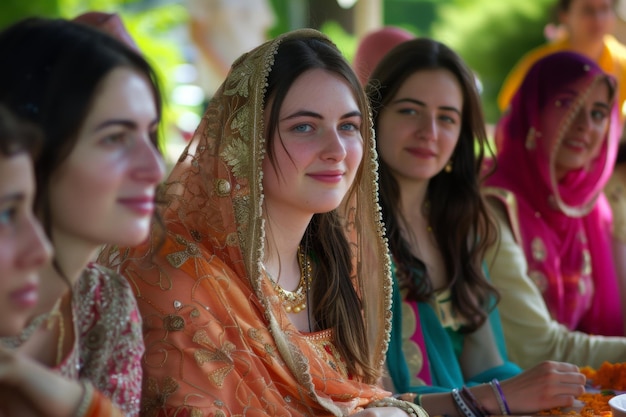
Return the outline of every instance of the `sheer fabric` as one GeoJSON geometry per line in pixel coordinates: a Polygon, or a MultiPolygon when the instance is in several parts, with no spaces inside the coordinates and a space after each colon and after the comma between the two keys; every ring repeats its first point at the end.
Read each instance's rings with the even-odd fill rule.
{"type": "MultiPolygon", "coordinates": [[[[328,39],[315,30],[295,31],[268,42],[246,54],[234,63],[228,76],[211,101],[193,138],[161,190],[165,204],[160,213],[166,229],[155,223],[149,242],[137,248],[110,248],[101,256],[101,262],[114,266],[131,282],[143,317],[145,341],[143,415],[276,415],[349,415],[377,398],[385,397],[389,394],[348,374],[332,342],[335,328],[309,334],[302,333],[293,326],[262,267],[265,248],[263,211],[262,162],[266,151],[263,113],[265,86],[278,47],[285,38],[314,37],[329,43],[328,39]]],[[[376,154],[372,135],[364,135],[364,157],[357,192],[337,209],[351,246],[353,257],[353,283],[363,302],[363,310],[374,366],[382,366],[390,324],[391,283],[389,265],[377,197],[376,154]]]]}
{"type": "Polygon", "coordinates": [[[609,178],[615,159],[619,134],[618,109],[614,102],[610,115],[610,124],[598,154],[587,167],[571,171],[558,181],[556,174],[556,156],[565,134],[592,86],[600,82],[608,82],[614,86],[613,78],[605,74],[595,63],[580,55],[568,52],[559,52],[540,60],[529,72],[513,99],[509,111],[504,115],[497,128],[497,170],[487,181],[487,193],[500,200],[507,206],[512,228],[525,252],[529,268],[528,273],[540,290],[553,318],[573,330],[605,335],[624,335],[616,274],[611,254],[610,237],[611,213],[602,190],[609,178]],[[585,80],[585,87],[562,120],[553,120],[559,127],[557,137],[542,136],[541,114],[549,106],[558,106],[557,94],[573,82],[581,79],[585,80]]]}

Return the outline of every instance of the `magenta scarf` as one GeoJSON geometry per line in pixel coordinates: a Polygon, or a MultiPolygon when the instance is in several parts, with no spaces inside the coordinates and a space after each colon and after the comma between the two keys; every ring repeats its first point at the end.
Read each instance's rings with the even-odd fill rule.
{"type": "MultiPolygon", "coordinates": [[[[584,78],[589,89],[595,82],[608,82],[615,86],[613,78],[605,74],[593,61],[572,52],[559,52],[541,59],[531,68],[512,101],[509,110],[497,125],[496,142],[498,148],[496,173],[487,180],[487,186],[503,188],[513,193],[517,200],[522,243],[529,266],[528,273],[541,290],[552,317],[572,330],[580,330],[591,334],[624,335],[617,276],[612,257],[610,230],[612,222],[610,209],[602,191],[611,173],[615,159],[620,130],[617,105],[613,105],[609,127],[600,151],[589,167],[572,171],[557,182],[554,162],[556,153],[563,137],[542,137],[541,113],[547,106],[556,105],[556,93],[584,78]]],[[[585,95],[585,89],[563,119],[552,121],[560,126],[559,132],[565,132],[579,108],[585,95]]]]}

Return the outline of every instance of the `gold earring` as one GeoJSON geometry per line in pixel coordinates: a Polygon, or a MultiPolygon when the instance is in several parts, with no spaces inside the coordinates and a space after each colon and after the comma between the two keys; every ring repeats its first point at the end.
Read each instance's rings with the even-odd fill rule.
{"type": "Polygon", "coordinates": [[[527,150],[532,150],[536,148],[536,139],[537,133],[533,127],[531,127],[528,132],[525,144],[525,146],[527,150]]]}
{"type": "Polygon", "coordinates": [[[453,169],[453,165],[451,159],[446,165],[444,168],[444,171],[447,173],[451,173],[453,169]]]}

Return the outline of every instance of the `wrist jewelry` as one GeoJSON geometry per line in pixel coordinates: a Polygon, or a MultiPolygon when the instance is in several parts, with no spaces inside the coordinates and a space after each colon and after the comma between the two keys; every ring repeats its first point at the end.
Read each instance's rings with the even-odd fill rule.
{"type": "Polygon", "coordinates": [[[91,383],[81,379],[80,384],[83,388],[83,393],[80,401],[72,417],[84,417],[88,410],[92,400],[93,399],[94,389],[91,383]]]}
{"type": "Polygon", "coordinates": [[[506,401],[506,399],[499,383],[498,379],[494,378],[489,384],[494,392],[497,401],[501,412],[504,415],[511,415],[510,410],[506,401]]]}
{"type": "Polygon", "coordinates": [[[489,415],[489,412],[485,408],[470,390],[464,385],[459,392],[461,397],[465,402],[473,413],[478,417],[484,417],[489,415]]]}
{"type": "Polygon", "coordinates": [[[467,417],[477,417],[467,404],[465,402],[460,395],[458,389],[454,388],[451,392],[453,398],[458,409],[461,413],[463,415],[467,417]]]}
{"type": "Polygon", "coordinates": [[[421,407],[416,404],[406,401],[397,399],[395,398],[389,397],[385,398],[371,402],[366,408],[379,407],[394,407],[398,408],[402,410],[412,417],[429,417],[428,413],[421,407]]]}

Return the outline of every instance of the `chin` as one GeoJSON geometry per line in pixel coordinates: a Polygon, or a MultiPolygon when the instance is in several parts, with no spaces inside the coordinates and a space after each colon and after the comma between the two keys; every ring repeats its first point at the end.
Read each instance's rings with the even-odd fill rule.
{"type": "MultiPolygon", "coordinates": [[[[0,328],[0,337],[14,336],[20,333],[20,332],[26,324],[27,316],[19,320],[15,320],[15,316],[13,322],[5,322],[0,328]]],[[[3,317],[10,317],[15,315],[14,312],[8,312],[8,314],[3,314],[3,317]]]]}
{"type": "Polygon", "coordinates": [[[139,226],[137,225],[130,225],[127,227],[120,228],[120,232],[117,234],[116,238],[112,239],[110,243],[120,246],[132,247],[140,244],[146,241],[149,235],[150,229],[150,222],[146,222],[148,224],[139,226]]]}

